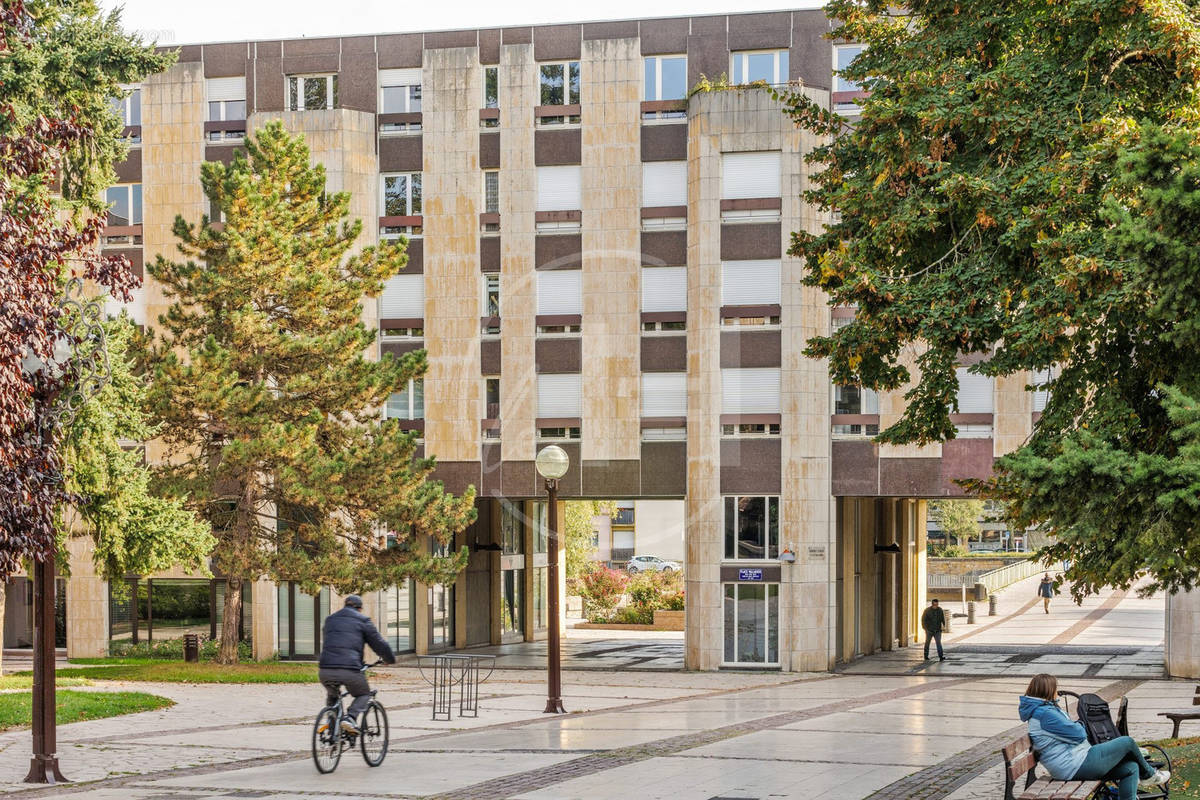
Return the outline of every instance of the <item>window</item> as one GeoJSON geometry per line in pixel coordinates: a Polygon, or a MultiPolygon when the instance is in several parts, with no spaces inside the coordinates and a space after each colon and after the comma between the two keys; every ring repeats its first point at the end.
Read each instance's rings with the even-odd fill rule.
{"type": "Polygon", "coordinates": [[[724,500],[724,558],[733,560],[754,559],[774,559],[778,557],[779,547],[779,496],[726,496],[724,500]]]}
{"type": "Polygon", "coordinates": [[[578,374],[538,374],[537,379],[537,418],[578,418],[582,416],[582,376],[578,374]]]}
{"type": "Polygon", "coordinates": [[[144,328],[146,321],[145,286],[129,289],[132,297],[129,303],[123,303],[108,295],[104,296],[103,310],[108,317],[118,317],[124,310],[136,325],[144,328]]]}
{"type": "Polygon", "coordinates": [[[776,367],[768,368],[722,368],[722,414],[780,414],[780,369],[776,367]]]}
{"type": "MultiPolygon", "coordinates": [[[[676,100],[685,99],[687,92],[687,72],[686,55],[675,56],[654,56],[644,58],[644,101],[676,100]]],[[[685,112],[673,112],[682,117],[685,112]]]]}
{"type": "Polygon", "coordinates": [[[422,339],[424,335],[423,327],[393,327],[389,326],[381,329],[380,334],[382,337],[390,339],[422,339]]]}
{"type": "Polygon", "coordinates": [[[879,414],[879,405],[878,396],[875,391],[851,385],[835,386],[834,414],[849,414],[862,415],[879,414]]]}
{"type": "Polygon", "coordinates": [[[390,395],[386,403],[384,415],[385,419],[414,420],[424,419],[423,379],[411,379],[406,388],[399,392],[390,395]]]}
{"type": "MultiPolygon", "coordinates": [[[[141,128],[141,89],[137,86],[121,86],[122,92],[128,92],[121,97],[110,100],[114,111],[122,122],[124,127],[141,128]]],[[[131,144],[136,144],[141,142],[140,131],[131,134],[129,140],[131,144]]]]}
{"type": "Polygon", "coordinates": [[[337,107],[337,95],[338,77],[335,73],[323,75],[304,75],[288,76],[288,110],[318,110],[331,109],[337,107]]]}
{"type": "Polygon", "coordinates": [[[1052,369],[1034,371],[1031,376],[1031,383],[1034,387],[1032,405],[1033,412],[1040,413],[1044,411],[1050,398],[1050,389],[1049,385],[1057,376],[1057,369],[1052,369]]]}
{"type": "Polygon", "coordinates": [[[142,224],[142,186],[139,182],[134,184],[125,184],[109,187],[106,193],[106,201],[109,206],[107,225],[112,226],[129,226],[142,224]]]}
{"type": "Polygon", "coordinates": [[[540,105],[546,106],[561,105],[574,105],[580,103],[580,63],[576,61],[559,63],[544,63],[539,65],[540,85],[540,105]]]}
{"type": "Polygon", "coordinates": [[[687,413],[687,376],[685,372],[643,373],[641,377],[641,417],[685,417],[687,413]]]}
{"type": "Polygon", "coordinates": [[[487,273],[482,276],[483,285],[482,310],[482,316],[489,317],[500,317],[500,275],[496,273],[487,273]]]}
{"type": "Polygon", "coordinates": [[[688,173],[686,161],[643,162],[642,207],[687,206],[687,179],[688,173]]]}
{"type": "Polygon", "coordinates": [[[582,315],[581,278],[581,270],[545,270],[537,272],[537,315],[582,315]]]}
{"type": "Polygon", "coordinates": [[[787,50],[773,50],[771,51],[751,51],[735,52],[731,54],[731,66],[732,84],[743,85],[761,81],[771,84],[787,83],[789,70],[789,54],[787,50]]]}
{"type": "Polygon", "coordinates": [[[860,85],[842,77],[839,73],[849,67],[853,60],[866,49],[865,45],[859,44],[846,44],[834,46],[834,92],[856,92],[862,90],[860,85]]]}
{"type": "MultiPolygon", "coordinates": [[[[206,94],[208,106],[207,122],[246,122],[246,83],[244,75],[235,77],[206,79],[206,94]]],[[[211,130],[206,134],[209,141],[218,142],[227,139],[242,139],[245,134],[245,124],[238,128],[231,128],[227,126],[220,130],[211,130]]]]}
{"type": "Polygon", "coordinates": [[[726,153],[722,154],[722,199],[772,198],[781,197],[781,151],[749,152],[726,153]]]}
{"type": "Polygon", "coordinates": [[[643,428],[641,431],[641,440],[647,442],[674,441],[686,441],[687,435],[687,431],[685,427],[677,427],[673,428],[643,428]]]}
{"type": "Polygon", "coordinates": [[[484,182],[484,186],[483,190],[484,198],[484,213],[497,214],[500,212],[499,205],[499,174],[497,170],[489,170],[483,172],[484,182]]]}
{"type": "Polygon", "coordinates": [[[776,665],[779,661],[778,631],[779,627],[779,585],[775,583],[726,583],[724,587],[723,614],[723,662],[730,664],[749,664],[776,665]]]}
{"type": "Polygon", "coordinates": [[[993,413],[993,399],[994,379],[989,376],[980,375],[970,372],[963,366],[955,370],[959,388],[957,397],[958,405],[957,412],[962,414],[985,413],[993,413]]]}
{"type": "Polygon", "coordinates": [[[409,68],[407,69],[385,69],[379,71],[380,88],[379,113],[388,114],[421,112],[422,94],[422,68],[409,68]]]}
{"type": "MultiPolygon", "coordinates": [[[[381,206],[384,216],[422,216],[422,173],[387,174],[381,176],[381,206]]],[[[385,226],[380,232],[385,238],[401,234],[421,235],[423,230],[422,226],[385,226]]]]}
{"type": "Polygon", "coordinates": [[[722,261],[722,287],[721,304],[725,306],[748,305],[773,305],[781,303],[781,262],[777,260],[722,261]]]}
{"type": "MultiPolygon", "coordinates": [[[[616,502],[616,510],[612,517],[612,525],[617,526],[635,526],[635,508],[634,501],[626,500],[616,502]]],[[[648,557],[638,557],[642,560],[652,560],[648,557]]]]}
{"type": "Polygon", "coordinates": [[[643,267],[641,271],[642,312],[669,312],[686,311],[687,303],[687,267],[643,267]]]}
{"type": "Polygon", "coordinates": [[[380,305],[380,319],[422,319],[424,315],[424,276],[420,274],[394,275],[385,282],[380,305]]]}
{"type": "Polygon", "coordinates": [[[500,378],[496,376],[484,378],[485,385],[484,390],[485,412],[484,419],[499,419],[500,415],[500,378]]]}
{"type": "Polygon", "coordinates": [[[956,426],[956,438],[963,439],[986,439],[992,437],[992,426],[987,424],[965,424],[956,426]]]}
{"type": "Polygon", "coordinates": [[[483,108],[499,108],[498,95],[498,67],[493,66],[484,67],[483,82],[483,108]]]}
{"type": "Polygon", "coordinates": [[[878,435],[879,431],[879,424],[837,424],[832,426],[832,435],[837,436],[873,437],[878,435]]]}
{"type": "Polygon", "coordinates": [[[537,167],[537,211],[579,210],[582,206],[581,199],[581,171],[578,165],[550,166],[537,167]]]}
{"type": "Polygon", "coordinates": [[[573,427],[551,427],[538,429],[538,436],[539,440],[577,440],[581,438],[581,431],[579,427],[571,426],[573,427]]]}
{"type": "Polygon", "coordinates": [[[742,424],[730,424],[722,425],[722,436],[729,438],[768,437],[779,435],[781,427],[779,423],[761,424],[742,424]]]}

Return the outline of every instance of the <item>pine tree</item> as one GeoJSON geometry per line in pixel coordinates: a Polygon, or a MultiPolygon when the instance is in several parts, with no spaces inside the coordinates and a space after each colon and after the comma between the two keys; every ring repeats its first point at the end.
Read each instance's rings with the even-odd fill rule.
{"type": "Polygon", "coordinates": [[[160,339],[151,355],[155,377],[150,400],[168,452],[159,473],[174,493],[184,496],[210,524],[218,541],[213,564],[227,580],[219,661],[235,662],[243,582],[265,575],[276,581],[298,581],[307,592],[329,584],[342,591],[363,591],[409,579],[447,583],[466,565],[467,550],[444,557],[426,554],[426,541],[447,542],[474,519],[473,490],[455,498],[430,478],[433,458],[415,458],[416,435],[378,417],[388,396],[425,372],[424,351],[370,361],[364,355],[377,336],[361,322],[362,297],[380,295],[384,281],[407,263],[402,244],[381,243],[350,257],[362,221],[348,222],[348,193],[327,193],[324,167],[312,165],[303,136],[291,136],[275,121],[251,137],[231,165],[204,163],[201,178],[205,193],[221,212],[222,225],[203,217],[198,226],[177,217],[174,228],[185,262],[157,258],[148,271],[174,302],[159,321],[160,339]],[[383,529],[395,534],[396,547],[381,548],[383,529]]]}

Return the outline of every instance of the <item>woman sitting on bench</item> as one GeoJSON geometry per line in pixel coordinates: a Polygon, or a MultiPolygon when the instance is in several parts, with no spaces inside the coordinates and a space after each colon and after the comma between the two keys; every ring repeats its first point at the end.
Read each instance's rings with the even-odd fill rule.
{"type": "Polygon", "coordinates": [[[1057,704],[1057,679],[1049,674],[1040,674],[1033,677],[1025,695],[1020,698],[1019,713],[1021,720],[1028,723],[1030,739],[1040,761],[1055,779],[1064,781],[1107,780],[1117,782],[1120,800],[1136,800],[1139,783],[1147,787],[1165,784],[1171,775],[1165,770],[1156,770],[1147,763],[1137,743],[1130,737],[1124,736],[1096,745],[1089,744],[1083,725],[1070,719],[1057,704]]]}

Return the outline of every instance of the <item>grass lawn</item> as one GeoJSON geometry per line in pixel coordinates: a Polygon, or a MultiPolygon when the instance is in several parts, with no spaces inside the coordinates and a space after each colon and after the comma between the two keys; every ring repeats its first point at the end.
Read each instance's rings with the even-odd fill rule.
{"type": "MultiPolygon", "coordinates": [[[[25,674],[0,676],[0,691],[30,689],[32,685],[32,674],[25,674]]],[[[56,676],[56,687],[88,686],[93,685],[91,681],[85,678],[56,676]]]]}
{"type": "Polygon", "coordinates": [[[1153,742],[1166,750],[1172,762],[1172,775],[1170,783],[1170,793],[1172,800],[1200,800],[1200,737],[1175,739],[1166,739],[1153,742]]]}
{"type": "MultiPolygon", "coordinates": [[[[67,690],[56,692],[56,719],[59,724],[110,717],[168,707],[175,704],[172,700],[151,694],[136,692],[85,692],[67,690]]],[[[0,695],[0,730],[31,726],[31,707],[32,695],[28,693],[0,695]]]]}
{"type": "MultiPolygon", "coordinates": [[[[192,663],[149,659],[95,659],[86,666],[60,668],[56,672],[57,678],[183,683],[308,683],[317,681],[317,665],[310,664],[268,662],[231,665],[222,665],[209,662],[192,663]]],[[[16,676],[28,676],[29,672],[21,672],[16,676]]]]}

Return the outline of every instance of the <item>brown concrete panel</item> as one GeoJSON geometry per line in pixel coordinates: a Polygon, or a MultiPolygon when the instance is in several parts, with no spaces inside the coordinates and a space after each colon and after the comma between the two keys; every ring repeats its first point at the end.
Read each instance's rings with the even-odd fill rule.
{"type": "Polygon", "coordinates": [[[524,498],[534,496],[539,481],[533,461],[506,461],[502,461],[502,484],[503,496],[511,498],[524,498]]]}
{"type": "Polygon", "coordinates": [[[641,232],[642,265],[650,266],[687,266],[687,257],[688,235],[686,230],[679,231],[641,232]]]}
{"type": "Polygon", "coordinates": [[[457,31],[443,31],[424,33],[424,49],[471,47],[478,46],[478,30],[459,30],[457,31]]]}
{"type": "Polygon", "coordinates": [[[423,136],[402,135],[400,136],[384,136],[379,138],[379,159],[381,172],[420,172],[423,168],[423,136]]]}
{"type": "MultiPolygon", "coordinates": [[[[761,581],[766,582],[780,582],[782,579],[782,565],[776,564],[762,567],[761,581]]],[[[720,569],[720,581],[724,583],[740,581],[740,567],[723,565],[720,569]]]]}
{"type": "Polygon", "coordinates": [[[679,54],[686,53],[689,28],[689,20],[685,18],[672,18],[666,19],[644,20],[640,22],[640,29],[641,51],[644,55],[665,54],[679,54]]]}
{"type": "MultiPolygon", "coordinates": [[[[576,442],[558,442],[557,444],[567,453],[569,460],[569,467],[567,472],[558,482],[558,492],[561,497],[581,497],[581,488],[582,462],[580,456],[580,444],[576,442]]],[[[544,485],[544,481],[534,470],[535,491],[533,496],[539,498],[545,498],[547,494],[544,485]]],[[[540,449],[544,445],[538,444],[536,449],[540,449]]]]}
{"type": "Polygon", "coordinates": [[[480,261],[480,271],[486,273],[497,273],[501,271],[501,238],[497,236],[481,236],[479,241],[480,261]]]}
{"type": "Polygon", "coordinates": [[[424,345],[423,341],[417,340],[412,341],[384,342],[380,344],[381,353],[389,353],[398,358],[410,352],[423,349],[424,345]]]}
{"type": "Polygon", "coordinates": [[[187,45],[177,48],[178,57],[177,58],[177,63],[192,62],[201,62],[203,59],[202,52],[202,45],[187,45]]]}
{"type": "MultiPolygon", "coordinates": [[[[582,33],[580,24],[553,25],[537,26],[533,29],[534,59],[539,62],[546,61],[576,59],[580,58],[582,33]]],[[[586,97],[586,78],[584,78],[585,84],[583,90],[586,97]]]]}
{"type": "Polygon", "coordinates": [[[480,167],[484,169],[501,167],[500,132],[479,133],[480,167]]]}
{"type": "Polygon", "coordinates": [[[682,372],[687,370],[687,338],[685,334],[671,336],[659,335],[641,337],[641,372],[682,372]]]}
{"type": "Polygon", "coordinates": [[[685,160],[687,156],[687,139],[688,127],[686,123],[679,124],[643,125],[641,129],[641,158],[643,162],[685,160]]]}
{"type": "Polygon", "coordinates": [[[376,67],[376,57],[374,53],[342,55],[338,87],[338,107],[375,113],[377,109],[378,91],[378,79],[376,67]]]}
{"type": "Polygon", "coordinates": [[[284,58],[317,55],[338,55],[341,51],[341,43],[338,37],[326,37],[324,38],[306,38],[286,40],[282,42],[284,58]]]}
{"type": "Polygon", "coordinates": [[[480,369],[481,375],[498,375],[502,372],[501,341],[497,338],[482,338],[480,344],[480,369]]]}
{"type": "Polygon", "coordinates": [[[685,497],[687,485],[686,481],[687,465],[686,442],[642,442],[641,447],[641,497],[685,497]]]}
{"type": "Polygon", "coordinates": [[[584,23],[582,29],[582,39],[587,40],[626,38],[637,38],[639,34],[637,20],[623,20],[619,21],[584,23]]]}
{"type": "Polygon", "coordinates": [[[942,496],[941,483],[941,458],[886,458],[880,457],[879,462],[879,494],[885,496],[912,497],[935,497],[942,496]]]}
{"type": "Polygon", "coordinates": [[[786,11],[769,13],[737,14],[729,15],[728,44],[730,50],[742,50],[776,48],[788,48],[791,44],[791,13],[786,11]]]}
{"type": "Polygon", "coordinates": [[[778,494],[781,490],[781,441],[777,438],[723,438],[720,444],[720,493],[725,494],[778,494]]]}
{"type": "Polygon", "coordinates": [[[510,27],[502,29],[502,45],[527,44],[533,44],[533,28],[528,26],[522,27],[510,27]]]}
{"type": "Polygon", "coordinates": [[[991,438],[981,439],[955,439],[944,442],[942,448],[941,469],[943,494],[954,496],[961,496],[966,493],[955,481],[969,478],[984,479],[991,477],[994,459],[993,452],[993,442],[991,438]]]}
{"type": "Polygon", "coordinates": [[[248,106],[248,110],[260,112],[279,112],[285,110],[285,80],[281,60],[277,58],[264,58],[260,56],[254,64],[254,91],[253,106],[248,106]]]}
{"type": "Polygon", "coordinates": [[[875,496],[880,493],[879,478],[880,465],[877,445],[868,440],[833,440],[832,445],[832,494],[836,496],[875,496]]]}
{"type": "Polygon", "coordinates": [[[266,40],[252,43],[254,56],[255,58],[260,60],[265,58],[282,59],[282,41],[278,40],[266,40]]]}
{"type": "Polygon", "coordinates": [[[726,260],[779,259],[782,254],[781,224],[777,222],[764,224],[722,224],[720,234],[720,258],[726,260]]]}
{"type": "Polygon", "coordinates": [[[204,74],[206,78],[231,77],[243,76],[247,75],[248,47],[243,41],[236,43],[208,44],[203,46],[204,74]]]}
{"type": "Polygon", "coordinates": [[[442,480],[445,490],[456,495],[462,495],[470,486],[479,487],[481,480],[481,462],[464,462],[438,461],[432,476],[434,480],[442,480]]]}
{"type": "Polygon", "coordinates": [[[711,14],[713,15],[692,16],[690,19],[690,29],[691,33],[696,35],[707,34],[724,34],[728,27],[728,16],[724,14],[711,14]]]}
{"type": "Polygon", "coordinates": [[[131,271],[139,277],[143,277],[144,273],[144,257],[142,247],[134,247],[130,248],[103,248],[103,255],[107,257],[124,256],[129,262],[131,271]]]}
{"type": "Polygon", "coordinates": [[[237,151],[245,149],[236,145],[206,145],[204,153],[205,160],[219,162],[227,166],[231,164],[237,151]]]}
{"type": "Polygon", "coordinates": [[[350,36],[341,38],[341,51],[343,55],[348,54],[376,53],[375,35],[361,35],[359,36],[350,36]]]}
{"type": "Polygon", "coordinates": [[[535,166],[576,165],[581,163],[581,132],[580,128],[556,130],[536,130],[535,135],[535,166]]]}
{"type": "Polygon", "coordinates": [[[582,256],[582,234],[566,234],[564,235],[536,235],[535,240],[535,252],[534,257],[535,269],[576,269],[580,267],[582,256]]]}
{"type": "Polygon", "coordinates": [[[481,446],[481,477],[478,489],[478,497],[496,497],[503,496],[501,452],[500,442],[496,441],[484,441],[481,446]]]}
{"type": "Polygon", "coordinates": [[[801,79],[806,86],[828,89],[832,88],[832,43],[823,37],[830,30],[830,22],[820,9],[800,10],[792,12],[792,43],[789,55],[789,79],[801,79]]]}
{"type": "Polygon", "coordinates": [[[582,496],[602,499],[636,497],[641,494],[640,478],[641,468],[639,461],[635,459],[621,459],[617,460],[587,460],[583,461],[582,484],[582,496]]]}
{"type": "Polygon", "coordinates": [[[142,171],[142,154],[140,148],[131,148],[128,152],[125,160],[116,165],[117,183],[140,183],[142,171]]]}
{"type": "Polygon", "coordinates": [[[408,240],[406,248],[408,259],[404,269],[399,274],[422,274],[424,271],[424,238],[413,238],[408,240]]]}
{"type": "MultiPolygon", "coordinates": [[[[711,80],[716,80],[719,76],[729,73],[729,64],[730,58],[725,31],[705,35],[692,35],[688,37],[687,63],[688,71],[688,87],[694,86],[704,75],[711,80]]],[[[693,32],[695,27],[693,20],[693,32]]]]}
{"type": "Polygon", "coordinates": [[[581,372],[582,350],[581,338],[538,338],[535,344],[535,368],[537,372],[546,374],[563,373],[575,374],[581,372]]]}
{"type": "Polygon", "coordinates": [[[329,53],[289,56],[285,55],[282,61],[282,69],[284,74],[329,73],[339,72],[340,66],[340,57],[338,53],[329,53]]]}
{"type": "Polygon", "coordinates": [[[500,61],[501,29],[483,29],[478,32],[479,62],[484,65],[498,65],[500,61]]]}
{"type": "Polygon", "coordinates": [[[380,69],[406,68],[422,67],[422,33],[406,33],[377,36],[376,43],[378,54],[378,64],[380,69]]]}
{"type": "Polygon", "coordinates": [[[721,331],[721,343],[720,362],[722,368],[746,368],[777,367],[781,366],[782,337],[780,330],[747,330],[743,331],[721,331]]]}

